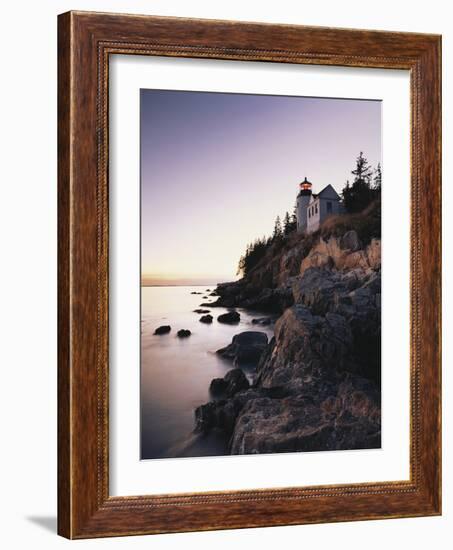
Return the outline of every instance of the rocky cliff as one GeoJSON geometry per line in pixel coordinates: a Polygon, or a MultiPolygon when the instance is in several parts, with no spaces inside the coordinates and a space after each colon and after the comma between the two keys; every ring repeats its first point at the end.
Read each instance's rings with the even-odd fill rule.
{"type": "MultiPolygon", "coordinates": [[[[340,234],[318,234],[305,237],[296,234],[284,244],[269,251],[268,255],[252,273],[238,282],[220,285],[216,289],[218,306],[251,308],[280,315],[275,324],[275,337],[267,344],[252,331],[227,348],[236,367],[241,363],[234,355],[240,340],[254,346],[254,357],[257,361],[252,385],[236,384],[238,391],[231,391],[231,383],[225,380],[224,387],[229,389],[227,394],[218,393],[212,401],[197,408],[195,414],[197,431],[222,430],[229,439],[230,453],[235,454],[273,452],[373,448],[380,447],[380,349],[381,243],[379,238],[362,239],[357,230],[350,229],[340,234]],[[256,356],[258,342],[262,347],[256,356]]],[[[242,356],[248,352],[242,348],[242,356]]],[[[223,384],[217,381],[217,389],[223,384]]]]}

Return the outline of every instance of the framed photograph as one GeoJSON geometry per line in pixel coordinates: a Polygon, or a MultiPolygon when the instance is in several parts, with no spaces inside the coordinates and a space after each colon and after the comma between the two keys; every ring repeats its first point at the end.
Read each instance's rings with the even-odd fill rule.
{"type": "Polygon", "coordinates": [[[67,538],[80,538],[436,515],[441,513],[440,243],[441,187],[441,38],[435,35],[77,12],[59,15],[58,197],[59,209],[58,531],[67,538]]]}

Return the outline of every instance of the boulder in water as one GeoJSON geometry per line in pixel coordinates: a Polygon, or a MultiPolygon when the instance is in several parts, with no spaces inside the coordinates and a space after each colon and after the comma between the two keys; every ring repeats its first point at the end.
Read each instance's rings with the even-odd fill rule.
{"type": "Polygon", "coordinates": [[[167,325],[162,325],[164,326],[159,326],[159,327],[155,329],[154,334],[157,335],[161,335],[169,333],[171,330],[171,326],[167,325]]]}
{"type": "Polygon", "coordinates": [[[208,315],[204,315],[200,317],[199,321],[206,324],[211,324],[213,321],[213,316],[209,314],[208,315]]]}
{"type": "Polygon", "coordinates": [[[271,324],[272,323],[272,319],[269,317],[263,317],[259,318],[253,318],[252,320],[252,324],[263,326],[267,326],[271,324]]]}
{"type": "Polygon", "coordinates": [[[228,313],[222,314],[217,317],[217,321],[221,323],[230,324],[236,324],[240,322],[240,314],[236,311],[229,311],[228,313]]]}
{"type": "Polygon", "coordinates": [[[216,353],[227,359],[231,359],[236,366],[253,365],[257,365],[262,354],[266,348],[268,343],[267,335],[263,332],[253,331],[244,331],[234,336],[231,343],[224,348],[217,350],[216,353]]]}
{"type": "Polygon", "coordinates": [[[210,393],[214,396],[219,396],[224,395],[226,391],[228,386],[228,382],[223,379],[225,378],[214,378],[211,382],[209,387],[210,393]]]}

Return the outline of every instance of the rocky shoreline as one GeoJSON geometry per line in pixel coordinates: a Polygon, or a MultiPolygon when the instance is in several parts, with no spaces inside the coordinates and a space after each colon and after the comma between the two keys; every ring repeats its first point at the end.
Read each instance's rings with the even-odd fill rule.
{"type": "MultiPolygon", "coordinates": [[[[216,301],[201,306],[251,309],[276,316],[275,335],[269,342],[266,335],[258,330],[239,333],[218,353],[232,363],[232,368],[223,379],[214,379],[211,383],[212,400],[195,409],[195,432],[206,434],[213,430],[220,430],[228,440],[229,453],[238,454],[380,448],[381,442],[380,358],[380,315],[381,282],[380,239],[372,239],[364,245],[355,230],[350,230],[339,236],[300,239],[289,247],[271,251],[269,256],[247,277],[236,282],[220,284],[211,295],[217,296],[216,301]],[[240,369],[252,369],[251,382],[240,369]]],[[[256,318],[256,326],[270,322],[268,317],[256,318]]]]}

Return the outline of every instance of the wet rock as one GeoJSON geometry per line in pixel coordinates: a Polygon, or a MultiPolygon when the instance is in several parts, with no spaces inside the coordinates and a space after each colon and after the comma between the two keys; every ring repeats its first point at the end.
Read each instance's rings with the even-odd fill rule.
{"type": "Polygon", "coordinates": [[[271,288],[266,285],[272,285],[272,277],[265,277],[257,284],[245,284],[243,280],[232,283],[226,283],[218,286],[216,292],[218,296],[217,300],[209,304],[203,304],[212,307],[224,307],[228,308],[241,307],[272,313],[281,313],[285,308],[290,306],[293,302],[291,290],[288,286],[282,286],[275,288],[271,288]]]}
{"type": "Polygon", "coordinates": [[[240,314],[236,311],[232,311],[225,313],[218,316],[217,319],[218,322],[228,324],[236,324],[240,322],[240,314]]]}
{"type": "Polygon", "coordinates": [[[293,304],[293,296],[290,287],[279,287],[281,288],[274,289],[266,288],[257,295],[249,298],[241,299],[240,304],[242,307],[259,311],[273,313],[280,313],[293,304]]]}
{"type": "Polygon", "coordinates": [[[206,324],[211,324],[213,321],[213,316],[209,314],[208,315],[204,315],[200,317],[199,321],[206,324]]]}
{"type": "Polygon", "coordinates": [[[218,350],[215,352],[224,358],[232,360],[234,365],[241,366],[249,365],[249,366],[258,364],[261,355],[266,348],[268,341],[267,335],[265,333],[256,331],[244,331],[234,336],[231,343],[224,348],[218,350]]]}
{"type": "Polygon", "coordinates": [[[225,394],[228,386],[228,382],[223,379],[225,378],[216,378],[211,381],[209,389],[210,393],[214,396],[220,396],[225,394]]]}
{"type": "Polygon", "coordinates": [[[235,368],[227,372],[224,379],[228,384],[227,391],[227,396],[232,396],[241,391],[249,388],[250,384],[246,376],[243,371],[239,368],[235,368]]]}
{"type": "Polygon", "coordinates": [[[233,431],[236,418],[240,408],[236,409],[234,400],[224,400],[222,401],[212,401],[200,406],[195,409],[195,431],[206,433],[214,429],[219,429],[230,435],[233,431]]]}
{"type": "Polygon", "coordinates": [[[209,296],[214,296],[218,299],[209,304],[209,305],[213,307],[236,307],[240,302],[242,298],[242,294],[244,290],[244,286],[242,281],[234,281],[236,282],[231,282],[219,284],[215,290],[209,296]]]}
{"type": "Polygon", "coordinates": [[[187,329],[182,329],[177,332],[177,336],[180,338],[185,338],[190,336],[191,335],[191,331],[187,329]]]}
{"type": "Polygon", "coordinates": [[[211,401],[196,408],[195,411],[195,431],[199,432],[206,433],[214,429],[222,430],[229,437],[233,432],[236,418],[246,402],[253,397],[257,397],[261,394],[253,389],[249,389],[244,391],[239,392],[231,398],[215,401],[211,401]]]}
{"type": "Polygon", "coordinates": [[[227,372],[224,378],[217,378],[212,380],[210,386],[210,390],[213,395],[218,396],[222,395],[227,397],[231,397],[241,391],[249,389],[250,384],[244,372],[238,367],[227,372]]]}
{"type": "Polygon", "coordinates": [[[219,429],[225,432],[230,439],[230,453],[235,454],[243,454],[350,449],[379,448],[381,443],[379,388],[370,381],[350,375],[344,375],[328,382],[324,381],[306,385],[289,393],[280,388],[253,388],[239,391],[231,397],[207,403],[198,408],[195,413],[197,431],[208,432],[213,429],[219,429]]]}
{"type": "Polygon", "coordinates": [[[154,334],[157,335],[161,335],[169,333],[171,330],[171,326],[167,325],[162,325],[164,326],[159,326],[159,327],[155,329],[154,334]]]}
{"type": "Polygon", "coordinates": [[[260,318],[253,318],[252,320],[252,324],[263,326],[267,326],[271,324],[272,323],[272,319],[269,317],[264,317],[260,318]]]}
{"type": "Polygon", "coordinates": [[[203,314],[210,313],[210,310],[208,309],[196,309],[192,311],[196,312],[194,313],[203,314]]]}

